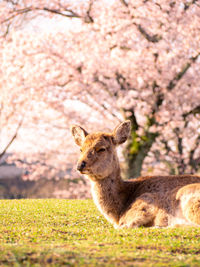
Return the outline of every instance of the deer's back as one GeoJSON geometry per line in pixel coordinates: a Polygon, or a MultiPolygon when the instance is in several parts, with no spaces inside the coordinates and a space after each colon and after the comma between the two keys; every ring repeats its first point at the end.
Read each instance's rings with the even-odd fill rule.
{"type": "Polygon", "coordinates": [[[129,193],[136,198],[145,193],[156,193],[161,197],[167,194],[171,194],[169,193],[175,190],[173,189],[179,188],[188,184],[196,183],[200,183],[200,176],[190,175],[175,175],[173,176],[149,176],[141,177],[127,181],[126,182],[129,193]]]}
{"type": "Polygon", "coordinates": [[[152,194],[155,198],[155,206],[164,211],[168,213],[174,213],[178,204],[176,199],[176,195],[179,189],[184,186],[190,184],[200,183],[200,176],[186,175],[179,176],[148,176],[130,180],[125,182],[126,186],[126,191],[125,193],[127,197],[127,201],[125,206],[125,210],[130,207],[133,202],[142,195],[146,193],[152,194]]]}

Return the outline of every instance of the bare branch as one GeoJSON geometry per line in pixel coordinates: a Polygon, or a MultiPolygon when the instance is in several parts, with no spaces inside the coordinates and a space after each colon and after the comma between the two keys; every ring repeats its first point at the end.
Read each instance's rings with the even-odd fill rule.
{"type": "Polygon", "coordinates": [[[81,16],[72,10],[70,9],[66,9],[63,11],[61,11],[57,9],[51,9],[47,7],[42,8],[36,7],[26,7],[28,8],[19,9],[15,10],[13,15],[2,21],[0,23],[3,24],[9,21],[10,21],[16,17],[22,14],[24,14],[30,12],[39,11],[43,11],[52,13],[66,17],[71,18],[81,18],[81,16]]]}
{"type": "Polygon", "coordinates": [[[6,28],[6,30],[2,37],[4,38],[9,34],[10,26],[12,24],[9,23],[6,28]]]}
{"type": "Polygon", "coordinates": [[[16,138],[19,130],[23,122],[23,117],[22,117],[18,125],[14,135],[13,136],[4,149],[0,154],[0,160],[2,158],[8,149],[16,138]]]}
{"type": "Polygon", "coordinates": [[[150,42],[155,43],[159,42],[162,38],[163,37],[157,34],[151,35],[148,33],[147,32],[139,23],[139,25],[135,24],[137,27],[137,28],[139,31],[145,38],[146,39],[150,42]]]}
{"type": "Polygon", "coordinates": [[[120,0],[120,1],[124,6],[128,7],[128,3],[124,0],[120,0]]]}
{"type": "Polygon", "coordinates": [[[23,9],[15,10],[13,15],[2,21],[0,23],[3,24],[13,19],[19,15],[30,12],[30,11],[34,11],[33,10],[32,8],[25,8],[23,9]]]}
{"type": "Polygon", "coordinates": [[[88,23],[93,23],[94,21],[93,16],[92,18],[91,13],[93,2],[92,0],[91,0],[89,4],[89,6],[87,12],[86,11],[87,16],[85,18],[85,22],[88,23]]]}
{"type": "Polygon", "coordinates": [[[77,14],[77,13],[70,9],[64,9],[66,10],[62,12],[62,11],[56,9],[52,9],[45,7],[43,9],[37,8],[34,9],[37,10],[45,11],[57,14],[65,17],[74,18],[81,18],[81,16],[77,14]]]}

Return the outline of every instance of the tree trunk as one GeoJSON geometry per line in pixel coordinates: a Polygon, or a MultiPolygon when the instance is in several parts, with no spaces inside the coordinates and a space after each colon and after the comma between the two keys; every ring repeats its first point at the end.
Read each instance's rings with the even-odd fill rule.
{"type": "Polygon", "coordinates": [[[124,110],[124,114],[129,114],[129,116],[125,116],[126,118],[127,119],[131,121],[132,128],[131,130],[131,134],[129,138],[123,151],[125,161],[123,173],[123,177],[126,179],[134,178],[140,176],[142,168],[143,162],[149,151],[150,151],[151,147],[155,140],[158,135],[158,133],[153,133],[149,131],[151,125],[155,124],[154,116],[154,112],[151,116],[152,117],[147,117],[147,124],[145,128],[142,135],[138,135],[137,132],[140,126],[138,125],[134,112],[134,110],[124,110]]]}
{"type": "Polygon", "coordinates": [[[134,178],[140,176],[142,168],[143,162],[156,138],[159,134],[147,132],[146,135],[145,135],[141,137],[137,136],[136,132],[132,132],[132,133],[125,147],[123,152],[125,160],[125,170],[124,175],[126,179],[134,178]]]}

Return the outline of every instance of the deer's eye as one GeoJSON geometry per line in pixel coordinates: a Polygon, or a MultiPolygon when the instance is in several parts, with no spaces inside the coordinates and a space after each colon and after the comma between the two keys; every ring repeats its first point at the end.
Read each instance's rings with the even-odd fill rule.
{"type": "Polygon", "coordinates": [[[82,152],[82,149],[80,149],[80,152],[82,152]]]}
{"type": "Polygon", "coordinates": [[[97,149],[97,151],[98,153],[103,152],[107,149],[105,148],[101,147],[103,148],[97,149]]]}

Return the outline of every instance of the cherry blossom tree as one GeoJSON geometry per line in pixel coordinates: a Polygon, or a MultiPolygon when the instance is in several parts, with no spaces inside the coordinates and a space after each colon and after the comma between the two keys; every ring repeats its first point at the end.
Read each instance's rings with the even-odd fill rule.
{"type": "MultiPolygon", "coordinates": [[[[200,6],[198,1],[116,1],[58,1],[54,0],[50,3],[39,1],[2,1],[0,8],[1,37],[2,43],[1,49],[3,66],[2,77],[3,90],[19,97],[19,101],[18,111],[20,115],[25,114],[23,122],[24,127],[32,127],[45,135],[45,140],[57,140],[54,144],[50,143],[38,151],[42,153],[45,147],[46,155],[54,157],[62,154],[62,166],[64,166],[64,155],[69,148],[74,149],[72,144],[66,140],[70,123],[79,123],[91,130],[112,130],[115,125],[125,119],[130,119],[132,123],[132,130],[130,138],[124,148],[126,177],[134,177],[145,173],[176,174],[199,172],[200,162],[200,124],[199,120],[200,108],[200,79],[199,75],[200,63],[200,31],[199,27],[200,19],[200,6]],[[73,105],[77,103],[84,103],[84,110],[73,105]],[[13,90],[19,90],[16,95],[13,90]],[[52,121],[51,116],[56,116],[52,121]]],[[[59,159],[54,161],[52,169],[59,169],[59,159]]],[[[15,120],[19,121],[19,116],[15,113],[15,120]]],[[[45,156],[44,162],[48,161],[45,156]]]]}

